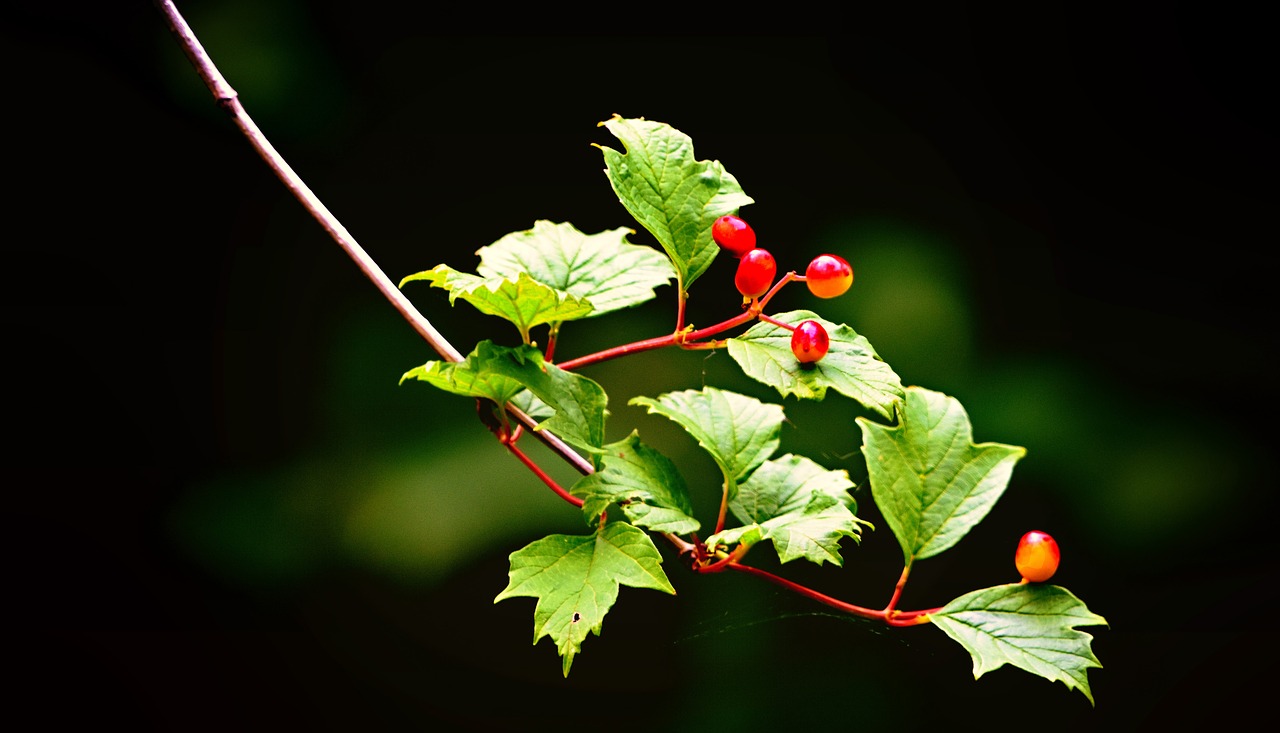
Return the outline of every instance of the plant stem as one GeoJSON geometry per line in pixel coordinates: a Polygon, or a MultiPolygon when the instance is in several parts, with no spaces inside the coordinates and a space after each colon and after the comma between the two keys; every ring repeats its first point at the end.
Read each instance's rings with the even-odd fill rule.
{"type": "Polygon", "coordinates": [[[908,578],[913,564],[909,561],[905,566],[895,586],[894,592],[884,610],[887,614],[893,612],[900,598],[908,578]]]}
{"type": "MultiPolygon", "coordinates": [[[[746,323],[759,315],[758,311],[749,309],[740,315],[706,328],[685,333],[679,332],[630,343],[562,362],[557,365],[560,369],[569,370],[606,361],[635,353],[681,344],[714,335],[746,323]]],[[[706,348],[701,346],[691,346],[691,348],[706,348]]]]}
{"type": "Polygon", "coordinates": [[[572,495],[564,489],[538,466],[536,462],[521,450],[509,436],[501,441],[522,463],[559,496],[566,501],[578,507],[582,506],[585,501],[572,495]]]}
{"type": "MultiPolygon", "coordinates": [[[[265,137],[241,105],[237,94],[221,74],[171,0],[155,0],[155,4],[165,17],[169,27],[198,73],[212,93],[217,104],[232,116],[234,122],[268,166],[399,313],[442,359],[454,362],[463,361],[463,356],[414,306],[300,178],[265,137]]],[[[593,471],[592,465],[551,432],[537,429],[534,433],[545,444],[581,472],[587,475],[593,471]]],[[[525,426],[531,429],[537,425],[528,415],[513,407],[508,407],[508,412],[525,426]]]]}
{"type": "Polygon", "coordinates": [[[734,562],[726,564],[727,568],[751,574],[776,584],[800,595],[809,598],[846,613],[865,618],[883,621],[892,626],[913,626],[929,622],[929,615],[937,612],[940,608],[909,612],[893,612],[879,611],[844,602],[758,568],[734,562]]]}

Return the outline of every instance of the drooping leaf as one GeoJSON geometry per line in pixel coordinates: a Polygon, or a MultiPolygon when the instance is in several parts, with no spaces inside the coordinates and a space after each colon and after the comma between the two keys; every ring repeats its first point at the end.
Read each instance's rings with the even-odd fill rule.
{"type": "Polygon", "coordinates": [[[620,585],[657,590],[674,595],[675,591],[661,567],[662,558],[649,536],[642,530],[622,522],[612,522],[588,536],[553,535],[534,542],[510,555],[509,584],[495,599],[495,603],[514,597],[532,597],[537,599],[534,615],[534,645],[544,636],[551,636],[562,659],[562,673],[567,677],[574,658],[589,633],[600,634],[604,617],[616,601],[620,585]]]}
{"type": "Polygon", "coordinates": [[[498,346],[489,341],[482,341],[473,353],[477,364],[485,373],[509,378],[528,388],[534,395],[554,411],[554,415],[538,425],[538,429],[549,429],[570,444],[588,451],[598,453],[604,444],[607,397],[601,386],[593,380],[579,374],[562,370],[544,361],[542,353],[532,345],[513,348],[498,346]]]}
{"type": "Polygon", "coordinates": [[[526,273],[519,273],[514,279],[498,276],[486,277],[460,272],[446,265],[439,265],[432,269],[408,276],[401,281],[400,288],[412,281],[425,281],[433,286],[448,290],[451,305],[460,297],[483,313],[500,317],[513,323],[527,344],[530,340],[530,330],[539,324],[557,323],[584,318],[591,314],[593,306],[590,302],[536,281],[526,273]]]}
{"type": "Polygon", "coordinates": [[[722,470],[732,496],[738,484],[773,454],[780,444],[780,430],[784,415],[781,406],[765,403],[746,395],[707,386],[701,390],[687,390],[663,394],[657,398],[635,397],[629,404],[646,406],[649,413],[658,413],[676,422],[694,437],[711,456],[722,470]]]}
{"type": "Polygon", "coordinates": [[[474,352],[461,362],[430,361],[405,373],[400,380],[400,385],[409,380],[422,381],[447,392],[464,396],[489,399],[500,405],[505,403],[525,390],[520,382],[484,369],[477,363],[474,352]]]}
{"type": "Polygon", "coordinates": [[[931,557],[951,547],[984,518],[1006,488],[1015,463],[1025,455],[1025,448],[997,443],[974,444],[968,415],[956,398],[918,387],[909,387],[897,426],[887,427],[858,417],[863,436],[864,449],[873,497],[901,546],[908,566],[913,560],[931,557]]]}
{"type": "Polygon", "coordinates": [[[638,434],[634,432],[625,439],[605,446],[601,461],[602,469],[580,479],[571,489],[570,493],[585,500],[582,509],[589,524],[594,524],[610,504],[617,503],[628,521],[637,526],[647,527],[655,531],[685,534],[697,531],[701,524],[691,516],[693,512],[686,483],[671,460],[639,440],[638,434]]]}
{"type": "Polygon", "coordinates": [[[846,471],[827,469],[808,458],[788,454],[763,463],[744,483],[729,507],[733,514],[745,526],[729,529],[711,536],[706,541],[709,547],[740,542],[748,544],[771,539],[782,563],[803,558],[818,564],[829,561],[838,566],[844,563],[839,551],[839,542],[844,537],[860,538],[861,526],[869,524],[855,516],[856,502],[848,492],[854,486],[846,471]]]}
{"type": "Polygon", "coordinates": [[[422,381],[450,393],[493,401],[492,408],[508,403],[520,409],[532,418],[540,421],[554,416],[556,411],[536,396],[518,380],[498,373],[487,367],[495,353],[491,341],[483,341],[484,347],[479,346],[461,362],[430,361],[405,373],[400,380],[400,385],[409,380],[422,381]]]}
{"type": "Polygon", "coordinates": [[[624,227],[587,236],[571,224],[537,220],[532,229],[511,233],[476,252],[482,260],[476,271],[483,276],[516,279],[520,273],[526,273],[535,280],[591,304],[590,317],[637,305],[653,298],[655,288],[669,283],[676,275],[669,259],[655,248],[628,243],[625,237],[633,231],[624,227]]]}
{"type": "Polygon", "coordinates": [[[743,192],[736,179],[717,161],[697,161],[690,137],[666,124],[639,119],[626,119],[616,115],[601,123],[624,144],[625,153],[600,145],[606,164],[606,174],[620,201],[632,216],[654,236],[670,257],[678,273],[680,286],[686,289],[708,268],[719,250],[711,236],[711,226],[716,219],[754,201],[743,192]]]}
{"type": "Polygon", "coordinates": [[[511,404],[536,420],[542,421],[555,415],[555,410],[527,389],[523,389],[510,400],[511,404]]]}
{"type": "Polygon", "coordinates": [[[847,325],[830,323],[805,309],[773,315],[776,320],[792,325],[811,319],[820,322],[829,334],[830,346],[827,355],[810,368],[802,368],[790,347],[791,331],[763,321],[756,324],[738,337],[727,339],[728,352],[747,375],[778,390],[782,397],[793,395],[803,399],[823,399],[828,389],[834,389],[882,416],[891,417],[896,403],[901,400],[904,388],[899,377],[890,366],[881,359],[868,341],[847,325]]]}
{"type": "Polygon", "coordinates": [[[1052,681],[1061,681],[1070,689],[1079,689],[1093,705],[1094,701],[1087,675],[1088,669],[1102,667],[1091,648],[1092,635],[1075,629],[1079,626],[1108,625],[1104,618],[1091,612],[1075,595],[1061,587],[1034,583],[1016,583],[974,591],[952,601],[936,613],[930,615],[930,620],[971,654],[975,679],[1007,663],[1052,681]]]}

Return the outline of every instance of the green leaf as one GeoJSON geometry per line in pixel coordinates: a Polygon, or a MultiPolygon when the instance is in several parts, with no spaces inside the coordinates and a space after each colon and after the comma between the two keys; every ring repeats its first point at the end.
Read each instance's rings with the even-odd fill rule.
{"type": "Polygon", "coordinates": [[[639,119],[625,119],[617,115],[601,123],[624,144],[626,154],[600,145],[606,164],[606,174],[620,201],[632,216],[654,236],[670,257],[678,274],[680,286],[686,290],[709,266],[720,250],[711,237],[711,224],[722,215],[734,213],[754,201],[743,192],[735,178],[717,161],[697,161],[690,137],[666,124],[639,119]]]}
{"type": "Polygon", "coordinates": [[[969,418],[957,399],[918,387],[909,387],[897,427],[887,427],[860,417],[857,421],[861,427],[872,496],[901,545],[908,565],[914,560],[933,556],[951,547],[984,518],[1006,488],[1015,463],[1025,455],[1025,448],[995,443],[973,444],[969,418]]]}
{"type": "Polygon", "coordinates": [[[829,470],[805,457],[787,454],[762,464],[740,488],[729,509],[745,526],[731,529],[709,537],[706,542],[711,547],[738,542],[749,544],[765,540],[772,541],[782,564],[802,557],[818,564],[829,561],[838,566],[843,563],[838,544],[843,537],[860,538],[861,525],[870,525],[855,516],[856,502],[848,492],[854,485],[845,470],[829,470]]]}
{"type": "Polygon", "coordinates": [[[802,399],[824,399],[828,388],[834,389],[881,415],[891,417],[896,403],[901,400],[904,388],[899,377],[888,364],[881,360],[870,343],[847,325],[830,323],[805,309],[773,315],[776,320],[792,325],[811,319],[823,324],[830,338],[829,353],[811,368],[802,368],[790,348],[791,331],[769,323],[761,321],[738,337],[727,339],[728,352],[747,375],[778,390],[782,397],[794,395],[802,399]]]}
{"type": "Polygon", "coordinates": [[[668,284],[676,275],[668,258],[654,248],[626,242],[626,236],[633,231],[625,227],[588,236],[568,223],[557,224],[539,219],[532,229],[509,234],[478,251],[482,262],[476,271],[483,276],[516,279],[520,273],[526,273],[536,281],[590,303],[592,317],[643,303],[655,297],[654,288],[668,284]]]}
{"type": "Polygon", "coordinates": [[[548,323],[558,323],[587,317],[592,311],[592,303],[536,281],[526,273],[520,273],[514,279],[498,276],[486,277],[460,272],[446,265],[439,265],[433,269],[411,275],[401,280],[400,287],[412,281],[425,281],[436,287],[448,290],[451,306],[461,297],[483,313],[500,317],[512,322],[518,329],[525,343],[530,343],[530,330],[535,326],[548,323]]]}
{"type": "Polygon", "coordinates": [[[674,595],[675,591],[661,567],[662,558],[649,536],[642,530],[622,522],[613,522],[589,536],[553,535],[534,542],[510,556],[509,585],[494,599],[495,603],[511,597],[523,596],[537,598],[534,616],[534,645],[544,636],[551,636],[562,658],[562,673],[567,677],[574,658],[589,633],[600,635],[603,619],[616,600],[620,585],[658,590],[674,595]]]}
{"type": "Polygon", "coordinates": [[[1094,704],[1087,676],[1088,669],[1102,666],[1091,648],[1092,635],[1075,629],[1079,626],[1108,625],[1104,618],[1093,613],[1072,593],[1058,586],[1016,583],[975,591],[954,600],[936,613],[930,615],[930,620],[971,653],[975,680],[1007,663],[1052,681],[1061,681],[1070,689],[1078,689],[1094,704]]]}
{"type": "Polygon", "coordinates": [[[662,415],[679,424],[697,440],[721,468],[732,498],[738,483],[771,456],[780,444],[780,430],[784,415],[781,406],[764,403],[752,397],[711,387],[700,390],[688,390],[663,394],[656,399],[645,397],[634,397],[629,404],[647,406],[648,412],[662,415]]]}
{"type": "Polygon", "coordinates": [[[516,380],[485,370],[476,360],[474,352],[461,362],[430,361],[405,373],[400,380],[400,385],[409,380],[422,381],[447,392],[464,396],[489,399],[500,405],[505,403],[524,391],[522,384],[516,380]]]}
{"type": "Polygon", "coordinates": [[[512,348],[498,346],[489,341],[482,341],[473,353],[477,366],[486,374],[509,378],[526,387],[555,412],[553,416],[538,424],[537,429],[550,429],[568,443],[588,451],[598,453],[604,444],[607,397],[601,386],[592,380],[579,374],[565,371],[544,361],[542,353],[532,346],[512,348]]]}
{"type": "Polygon", "coordinates": [[[589,524],[595,524],[609,504],[618,504],[626,517],[633,525],[650,528],[655,531],[685,534],[697,531],[701,524],[691,516],[693,512],[686,483],[672,462],[657,451],[641,442],[634,431],[627,439],[605,446],[600,470],[581,479],[573,486],[570,493],[584,499],[583,512],[589,524]]]}

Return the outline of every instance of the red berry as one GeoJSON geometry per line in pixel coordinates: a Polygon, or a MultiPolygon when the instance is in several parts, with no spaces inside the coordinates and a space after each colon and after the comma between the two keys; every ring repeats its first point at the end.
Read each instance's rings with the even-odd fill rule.
{"type": "Polygon", "coordinates": [[[806,270],[806,283],[810,291],[819,298],[833,298],[841,295],[848,291],[854,279],[854,274],[851,266],[846,260],[838,256],[829,254],[824,254],[812,259],[806,270]]]}
{"type": "Polygon", "coordinates": [[[772,284],[776,274],[776,263],[774,258],[768,251],[758,248],[753,248],[741,256],[735,276],[735,284],[740,293],[747,298],[755,298],[767,292],[772,284]]]}
{"type": "Polygon", "coordinates": [[[724,250],[732,254],[736,257],[740,257],[755,248],[756,236],[753,229],[741,218],[731,215],[726,215],[717,219],[712,226],[712,236],[714,241],[724,250]]]}
{"type": "Polygon", "coordinates": [[[806,320],[799,324],[792,333],[791,342],[791,350],[801,364],[812,364],[820,360],[827,354],[829,347],[829,336],[822,324],[814,320],[806,320]]]}
{"type": "Polygon", "coordinates": [[[1058,568],[1060,560],[1060,552],[1056,541],[1047,533],[1040,531],[1030,531],[1023,535],[1018,544],[1015,555],[1015,566],[1025,581],[1034,582],[1044,582],[1053,576],[1058,568]]]}

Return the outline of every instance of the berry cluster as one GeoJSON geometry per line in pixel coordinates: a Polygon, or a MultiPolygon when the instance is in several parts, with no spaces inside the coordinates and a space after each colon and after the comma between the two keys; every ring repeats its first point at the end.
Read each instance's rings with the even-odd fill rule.
{"type": "MultiPolygon", "coordinates": [[[[769,292],[777,275],[777,262],[770,252],[756,246],[756,234],[749,224],[737,216],[725,215],[716,220],[712,227],[712,237],[719,247],[739,260],[735,278],[735,286],[747,302],[757,299],[769,292]]],[[[804,276],[797,276],[792,272],[789,279],[804,281],[812,294],[820,298],[829,299],[843,295],[851,287],[854,276],[852,268],[846,260],[834,254],[823,254],[813,259],[807,267],[804,276]]],[[[807,320],[792,329],[791,350],[802,366],[809,367],[821,360],[827,353],[830,343],[829,336],[822,324],[814,320],[807,320]]]]}

